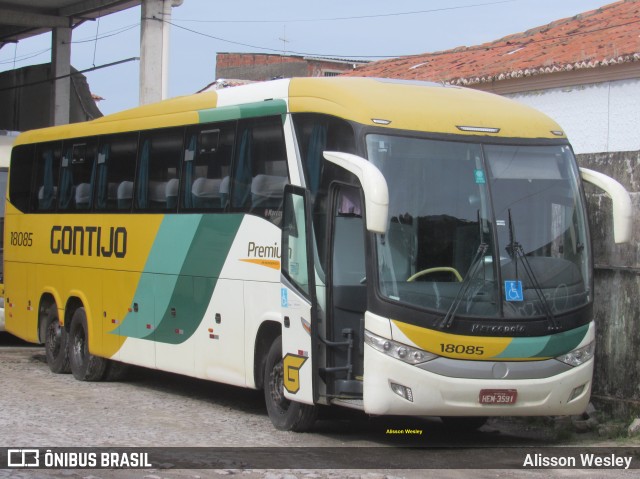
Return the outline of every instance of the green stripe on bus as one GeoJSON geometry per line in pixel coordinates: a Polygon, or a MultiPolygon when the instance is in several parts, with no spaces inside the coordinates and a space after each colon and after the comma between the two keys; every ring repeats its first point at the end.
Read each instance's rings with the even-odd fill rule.
{"type": "Polygon", "coordinates": [[[589,324],[558,334],[551,336],[545,348],[541,351],[540,356],[543,357],[556,357],[568,353],[577,347],[581,342],[583,340],[589,329],[589,324]]]}
{"type": "Polygon", "coordinates": [[[547,358],[559,356],[573,350],[583,340],[589,329],[588,324],[572,330],[553,335],[539,337],[519,338],[515,338],[500,355],[495,358],[547,358]]]}
{"type": "Polygon", "coordinates": [[[287,106],[285,100],[267,100],[260,102],[252,103],[208,109],[198,111],[200,123],[205,123],[268,116],[281,115],[286,114],[287,106]]]}
{"type": "Polygon", "coordinates": [[[224,215],[167,215],[163,220],[134,296],[134,303],[138,305],[138,310],[128,313],[123,322],[112,334],[173,344],[183,343],[193,334],[201,322],[209,304],[218,278],[243,218],[242,214],[224,215]],[[226,254],[213,254],[222,250],[226,254]]]}

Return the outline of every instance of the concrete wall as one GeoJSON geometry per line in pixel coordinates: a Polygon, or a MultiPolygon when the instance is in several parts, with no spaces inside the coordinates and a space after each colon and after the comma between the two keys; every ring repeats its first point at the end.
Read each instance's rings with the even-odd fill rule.
{"type": "Polygon", "coordinates": [[[349,63],[318,59],[309,59],[304,57],[267,54],[235,53],[218,53],[216,57],[216,79],[238,79],[260,81],[269,80],[274,78],[311,77],[324,76],[325,71],[334,72],[343,72],[352,70],[354,66],[349,63]]]}
{"type": "Polygon", "coordinates": [[[577,155],[579,165],[607,174],[622,183],[631,194],[635,213],[632,240],[629,244],[614,245],[612,231],[611,200],[593,186],[585,185],[588,202],[595,267],[595,294],[594,311],[597,327],[597,345],[593,395],[594,404],[624,417],[640,411],[640,222],[635,218],[640,210],[640,79],[633,79],[505,95],[547,113],[557,121],[567,134],[577,155]]]}
{"type": "MultiPolygon", "coordinates": [[[[596,364],[593,394],[595,403],[624,417],[640,412],[640,221],[635,218],[631,243],[614,245],[612,233],[611,200],[594,187],[586,184],[595,268],[595,304],[594,311],[597,328],[597,341],[596,364]]],[[[640,151],[578,155],[578,163],[582,166],[602,172],[617,179],[630,191],[635,212],[640,211],[640,151]]]]}
{"type": "MultiPolygon", "coordinates": [[[[51,64],[41,64],[0,73],[0,129],[18,131],[23,131],[52,125],[51,98],[53,88],[51,68],[51,64]]],[[[70,123],[85,121],[97,118],[102,116],[93,99],[85,76],[80,74],[71,76],[70,115],[70,123]]]]}
{"type": "Polygon", "coordinates": [[[520,102],[524,103],[544,112],[556,120],[562,127],[568,136],[577,154],[589,153],[625,151],[640,151],[640,79],[631,79],[529,92],[505,95],[520,102]]]}

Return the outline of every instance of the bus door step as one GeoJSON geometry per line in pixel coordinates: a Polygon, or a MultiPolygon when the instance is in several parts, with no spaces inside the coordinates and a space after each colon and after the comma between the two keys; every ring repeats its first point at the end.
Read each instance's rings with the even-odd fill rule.
{"type": "Polygon", "coordinates": [[[363,382],[359,380],[338,379],[334,381],[335,393],[337,395],[344,395],[351,396],[362,397],[363,393],[363,382]]]}

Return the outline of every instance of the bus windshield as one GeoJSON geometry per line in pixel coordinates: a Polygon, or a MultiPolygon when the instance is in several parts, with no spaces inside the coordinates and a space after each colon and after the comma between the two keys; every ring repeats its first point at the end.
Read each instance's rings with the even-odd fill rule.
{"type": "Polygon", "coordinates": [[[578,172],[569,147],[563,145],[543,146],[502,145],[445,141],[370,133],[367,137],[368,157],[384,174],[389,188],[389,223],[387,233],[377,238],[377,254],[379,290],[387,299],[452,316],[484,317],[488,319],[506,318],[546,317],[554,321],[556,316],[587,304],[590,300],[589,254],[583,200],[579,189],[578,172]]]}

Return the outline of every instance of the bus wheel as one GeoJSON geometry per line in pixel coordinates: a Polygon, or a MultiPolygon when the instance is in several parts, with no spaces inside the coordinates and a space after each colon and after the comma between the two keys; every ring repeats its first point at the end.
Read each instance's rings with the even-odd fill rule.
{"type": "Polygon", "coordinates": [[[103,377],[108,363],[106,359],[95,356],[89,353],[88,348],[88,340],[86,314],[84,307],[79,307],[74,313],[72,317],[69,335],[69,355],[71,371],[76,379],[82,381],[100,381],[103,377]]]}
{"type": "Polygon", "coordinates": [[[268,414],[275,427],[279,430],[302,432],[308,431],[314,423],[317,413],[317,407],[288,400],[284,395],[283,379],[284,375],[282,352],[281,337],[277,337],[271,346],[266,358],[264,376],[264,394],[268,414]]]}
{"type": "Polygon", "coordinates": [[[115,382],[124,380],[129,372],[129,365],[118,361],[111,360],[107,360],[108,362],[105,372],[104,377],[105,381],[115,382]]]}
{"type": "Polygon", "coordinates": [[[440,417],[445,426],[453,431],[462,432],[467,432],[474,431],[478,429],[484,425],[487,421],[489,417],[467,417],[462,416],[458,417],[440,417]]]}
{"type": "Polygon", "coordinates": [[[48,321],[45,332],[45,348],[47,364],[52,372],[57,374],[68,373],[70,372],[69,356],[67,344],[68,343],[66,330],[61,327],[58,318],[54,318],[48,321]]]}

